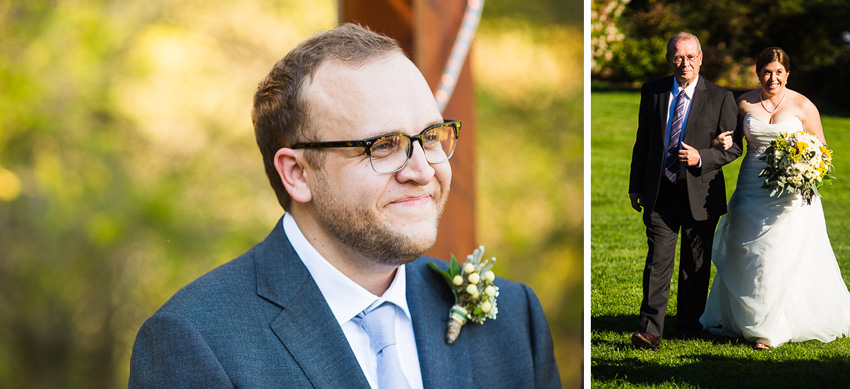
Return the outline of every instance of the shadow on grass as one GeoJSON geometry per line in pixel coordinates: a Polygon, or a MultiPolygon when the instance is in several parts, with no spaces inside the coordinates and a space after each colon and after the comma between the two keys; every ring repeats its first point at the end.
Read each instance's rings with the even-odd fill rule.
{"type": "MultiPolygon", "coordinates": [[[[597,330],[617,332],[622,332],[630,334],[638,330],[638,315],[603,315],[601,316],[595,316],[591,318],[591,330],[597,330]]],[[[675,331],[677,315],[666,315],[664,322],[664,329],[663,338],[671,339],[676,337],[676,331],[675,331]]],[[[704,332],[703,335],[706,339],[714,338],[708,332],[704,332]]],[[[722,337],[717,337],[718,340],[729,339],[722,337]]]]}
{"type": "MultiPolygon", "coordinates": [[[[768,360],[753,357],[757,355],[770,356],[750,349],[752,343],[743,339],[712,335],[704,331],[701,340],[725,348],[731,346],[740,350],[733,355],[716,355],[694,350],[693,354],[670,355],[678,361],[672,362],[664,357],[658,362],[648,361],[637,357],[605,356],[593,358],[591,372],[594,386],[615,387],[627,384],[645,386],[667,385],[706,388],[822,388],[847,387],[850,382],[850,355],[840,354],[807,359],[800,358],[788,360],[788,356],[775,355],[779,360],[768,360]]],[[[663,352],[663,350],[635,350],[630,341],[630,334],[636,329],[637,315],[604,315],[591,318],[591,331],[609,331],[623,334],[622,338],[614,340],[591,340],[591,348],[600,347],[610,350],[644,353],[663,352]]],[[[674,338],[675,316],[665,318],[665,338],[674,338]]],[[[769,352],[781,352],[781,348],[769,352]]]]}
{"type": "Polygon", "coordinates": [[[591,93],[604,93],[627,92],[640,92],[640,84],[628,83],[617,83],[604,81],[592,80],[591,83],[591,93]]]}
{"type": "MultiPolygon", "coordinates": [[[[630,337],[633,332],[637,331],[638,315],[604,315],[591,318],[591,331],[607,331],[624,333],[623,344],[631,348],[630,337]]],[[[700,336],[701,340],[713,343],[717,345],[734,345],[743,344],[752,345],[752,343],[740,338],[735,338],[713,335],[707,331],[703,331],[700,336]]],[[[662,340],[676,339],[675,323],[677,319],[677,315],[669,315],[665,317],[665,328],[662,340]]],[[[591,340],[592,346],[604,344],[620,348],[619,342],[600,342],[591,340]]]]}
{"type": "Polygon", "coordinates": [[[827,115],[845,118],[850,118],[850,110],[846,107],[842,106],[838,107],[825,105],[821,108],[819,107],[820,112],[822,116],[827,115]]]}
{"type": "MultiPolygon", "coordinates": [[[[606,315],[596,316],[591,317],[591,330],[601,330],[619,332],[628,332],[637,330],[637,322],[638,318],[637,315],[618,315],[616,316],[606,315]]],[[[665,320],[665,326],[668,324],[665,320]]]]}
{"type": "Polygon", "coordinates": [[[754,360],[747,356],[734,357],[698,354],[687,357],[688,362],[675,366],[655,364],[631,358],[624,359],[610,358],[600,358],[595,360],[592,369],[593,381],[600,384],[622,383],[626,382],[636,385],[656,385],[673,382],[703,388],[833,388],[846,387],[850,381],[850,359],[846,357],[832,357],[816,360],[769,361],[754,360]]]}

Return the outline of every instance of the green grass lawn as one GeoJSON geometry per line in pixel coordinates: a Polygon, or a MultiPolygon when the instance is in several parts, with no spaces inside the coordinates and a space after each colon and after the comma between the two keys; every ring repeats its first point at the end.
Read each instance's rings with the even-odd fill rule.
{"type": "MultiPolygon", "coordinates": [[[[754,351],[751,343],[739,339],[710,336],[700,340],[681,341],[665,339],[659,350],[637,350],[630,345],[630,336],[637,328],[638,311],[641,300],[641,281],[646,252],[645,232],[640,214],[631,209],[627,195],[629,167],[639,107],[639,92],[594,88],[591,95],[591,377],[592,387],[690,387],[713,388],[748,387],[801,387],[826,388],[850,386],[850,338],[843,338],[827,344],[813,341],[785,345],[770,351],[754,351]]],[[[846,284],[850,282],[850,197],[850,140],[850,116],[821,112],[825,135],[831,149],[835,150],[836,181],[821,190],[830,238],[846,284]]],[[[665,327],[671,332],[675,327],[677,282],[673,276],[665,327]]],[[[728,197],[734,189],[740,158],[724,168],[728,197]]]]}

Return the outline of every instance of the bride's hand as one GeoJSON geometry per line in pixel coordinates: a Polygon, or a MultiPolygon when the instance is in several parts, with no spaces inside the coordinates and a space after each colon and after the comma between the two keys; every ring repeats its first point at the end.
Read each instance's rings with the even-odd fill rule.
{"type": "Polygon", "coordinates": [[[733,144],[732,135],[733,131],[727,131],[719,134],[716,138],[712,139],[711,144],[712,147],[722,150],[726,150],[730,148],[733,144]]]}

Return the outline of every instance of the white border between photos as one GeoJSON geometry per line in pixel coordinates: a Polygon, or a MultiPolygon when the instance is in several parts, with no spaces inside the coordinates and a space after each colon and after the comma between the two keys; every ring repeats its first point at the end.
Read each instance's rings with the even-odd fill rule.
{"type": "Polygon", "coordinates": [[[583,102],[584,106],[583,115],[584,119],[583,123],[584,127],[583,139],[584,149],[584,182],[583,186],[584,192],[583,245],[584,272],[583,291],[584,302],[583,313],[583,379],[585,388],[590,388],[591,373],[590,375],[591,359],[590,341],[591,295],[590,259],[591,255],[591,225],[590,221],[591,215],[590,179],[591,171],[590,163],[591,157],[590,125],[591,120],[590,101],[590,60],[591,0],[584,0],[584,21],[583,25],[584,39],[583,54],[584,62],[583,69],[584,89],[583,102]]]}

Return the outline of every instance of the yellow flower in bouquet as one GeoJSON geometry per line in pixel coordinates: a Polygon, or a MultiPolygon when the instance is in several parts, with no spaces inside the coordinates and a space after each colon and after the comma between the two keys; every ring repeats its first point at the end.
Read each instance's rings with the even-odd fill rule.
{"type": "Polygon", "coordinates": [[[773,140],[759,159],[765,161],[768,165],[760,172],[759,177],[766,177],[762,187],[770,190],[770,196],[778,196],[785,192],[798,193],[806,204],[810,204],[813,198],[820,195],[818,189],[825,183],[831,183],[833,167],[832,162],[832,153],[814,134],[804,131],[799,131],[792,133],[782,133],[773,140]]]}

